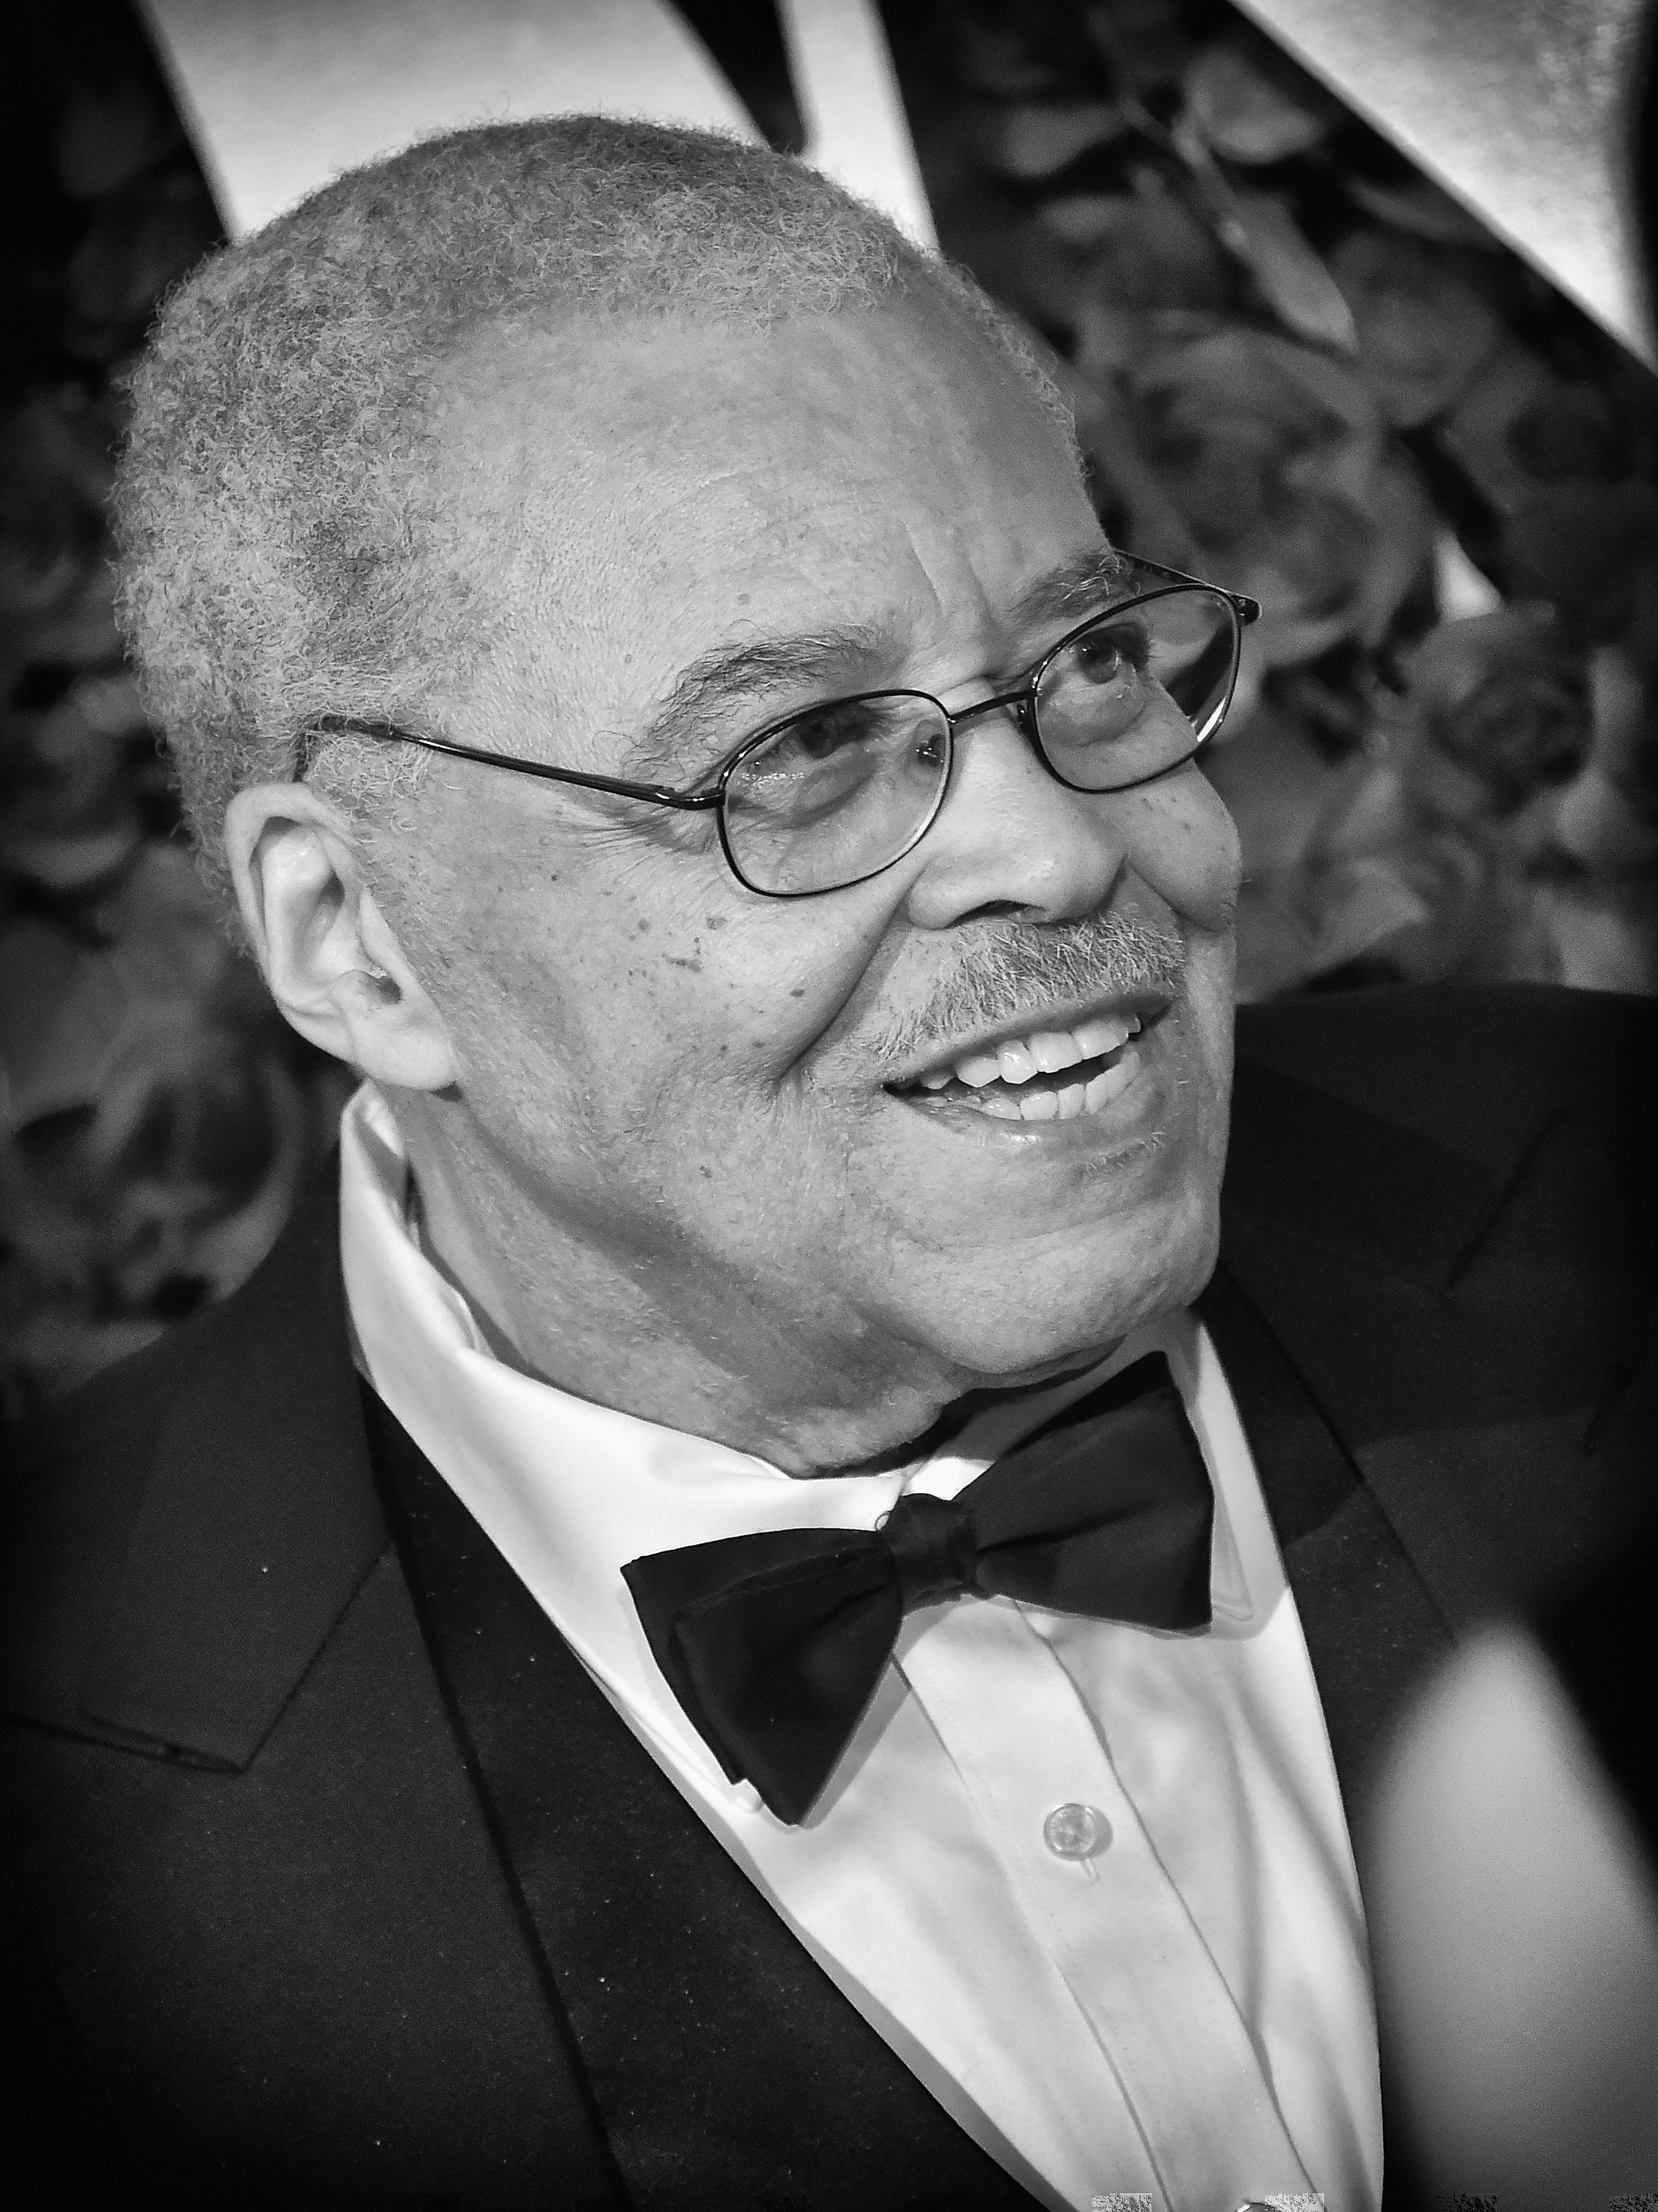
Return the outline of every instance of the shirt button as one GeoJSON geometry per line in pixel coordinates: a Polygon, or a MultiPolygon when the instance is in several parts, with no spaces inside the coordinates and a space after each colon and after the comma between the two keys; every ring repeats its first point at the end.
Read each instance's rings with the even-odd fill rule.
{"type": "Polygon", "coordinates": [[[1109,1823],[1094,1808],[1081,1802],[1066,1802],[1052,1810],[1043,1824],[1043,1839],[1048,1850],[1059,1858],[1074,1860],[1088,1859],[1106,1845],[1110,1837],[1109,1823]]]}

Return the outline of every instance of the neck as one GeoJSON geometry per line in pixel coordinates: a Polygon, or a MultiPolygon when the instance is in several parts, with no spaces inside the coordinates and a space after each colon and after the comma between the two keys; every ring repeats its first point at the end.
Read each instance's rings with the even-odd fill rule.
{"type": "Polygon", "coordinates": [[[987,1386],[970,1389],[944,1406],[934,1421],[924,1431],[854,1468],[838,1468],[829,1472],[867,1474],[889,1473],[937,1452],[981,1413],[1050,1390],[1058,1384],[1083,1376],[1110,1357],[1121,1340],[1102,1346],[1082,1364],[1068,1363],[1060,1370],[1011,1386],[987,1386]]]}
{"type": "Polygon", "coordinates": [[[495,1354],[521,1372],[592,1401],[748,1452],[797,1477],[900,1464],[982,1378],[819,1301],[808,1316],[787,1310],[774,1289],[738,1279],[707,1253],[679,1254],[666,1239],[659,1249],[620,1249],[551,1209],[547,1191],[481,1146],[459,1146],[399,1099],[398,1118],[405,1139],[425,1255],[464,1296],[495,1354]]]}

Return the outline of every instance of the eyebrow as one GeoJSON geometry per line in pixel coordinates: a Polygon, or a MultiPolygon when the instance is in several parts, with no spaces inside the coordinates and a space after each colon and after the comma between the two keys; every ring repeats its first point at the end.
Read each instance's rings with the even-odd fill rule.
{"type": "MultiPolygon", "coordinates": [[[[628,748],[629,772],[645,778],[690,775],[725,757],[747,733],[711,732],[709,723],[747,705],[759,716],[768,702],[781,707],[788,692],[826,698],[835,693],[896,687],[891,672],[902,655],[895,629],[889,623],[845,625],[712,647],[685,665],[642,733],[628,748]]],[[[1084,616],[1112,597],[1134,589],[1136,580],[1130,559],[1102,542],[1079,550],[1017,593],[1008,611],[1009,627],[1021,634],[1084,616]]]]}
{"type": "Polygon", "coordinates": [[[780,703],[784,694],[807,690],[880,689],[896,656],[893,635],[881,625],[851,624],[709,648],[683,668],[646,729],[628,749],[630,768],[647,775],[685,775],[729,753],[743,737],[710,733],[709,721],[745,704],[759,714],[767,702],[780,703]]]}
{"type": "Polygon", "coordinates": [[[1011,627],[1023,634],[1048,622],[1061,622],[1072,616],[1084,617],[1110,598],[1133,592],[1139,586],[1131,558],[1103,542],[1082,549],[1029,586],[1015,598],[1009,612],[1011,627]]]}

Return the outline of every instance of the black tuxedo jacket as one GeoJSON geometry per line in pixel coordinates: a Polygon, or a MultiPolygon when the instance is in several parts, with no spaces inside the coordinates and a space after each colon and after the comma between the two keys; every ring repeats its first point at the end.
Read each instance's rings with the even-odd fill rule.
{"type": "MultiPolygon", "coordinates": [[[[46,2203],[124,2175],[176,2203],[833,2207],[1028,2204],[1019,2178],[968,2139],[824,1977],[637,1747],[484,1539],[354,1374],[343,1309],[334,1195],[320,1190],[236,1296],[56,1407],[27,1441],[0,1504],[0,1743],[10,2003],[27,2046],[3,2075],[18,2108],[10,2136],[49,2154],[46,2203]]],[[[1202,1305],[1241,1407],[1297,1600],[1362,1858],[1366,1776],[1401,1698],[1467,1625],[1516,1594],[1588,1568],[1640,1524],[1650,1492],[1643,1447],[1655,1389],[1648,1066],[1658,1008],[1525,987],[1484,992],[1406,989],[1282,1003],[1242,1014],[1222,1267],[1202,1305]]]]}

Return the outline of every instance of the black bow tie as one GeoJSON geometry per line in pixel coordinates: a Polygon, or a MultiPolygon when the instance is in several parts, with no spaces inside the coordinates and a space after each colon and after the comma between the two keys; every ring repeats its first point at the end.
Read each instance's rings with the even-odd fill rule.
{"type": "Polygon", "coordinates": [[[622,1569],[658,1664],[687,1714],[733,1781],[747,1778],[780,1820],[799,1822],[829,1777],[890,1658],[903,1615],[910,1607],[959,1592],[1007,1595],[1056,1610],[1175,1630],[1209,1624],[1212,1488],[1164,1356],[1154,1353],[1120,1373],[995,1462],[950,1502],[914,1492],[901,1496],[878,1531],[789,1528],[682,1547],[637,1559],[622,1569]]]}

